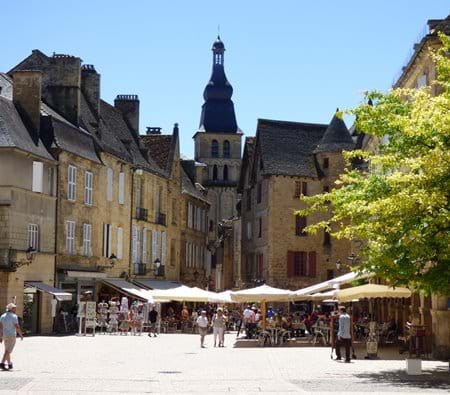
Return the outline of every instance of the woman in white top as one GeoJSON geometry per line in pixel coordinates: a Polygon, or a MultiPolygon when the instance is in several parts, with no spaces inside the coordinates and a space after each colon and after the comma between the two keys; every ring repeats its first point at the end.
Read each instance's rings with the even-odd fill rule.
{"type": "Polygon", "coordinates": [[[216,313],[213,317],[212,321],[214,340],[214,347],[216,347],[216,342],[218,336],[219,338],[219,347],[223,347],[224,345],[224,333],[226,325],[226,318],[223,314],[223,312],[222,308],[218,308],[216,313]]]}
{"type": "Polygon", "coordinates": [[[200,336],[201,348],[205,348],[204,344],[204,340],[207,333],[208,327],[208,319],[206,315],[206,311],[203,310],[200,315],[197,319],[196,321],[198,328],[200,336]]]}

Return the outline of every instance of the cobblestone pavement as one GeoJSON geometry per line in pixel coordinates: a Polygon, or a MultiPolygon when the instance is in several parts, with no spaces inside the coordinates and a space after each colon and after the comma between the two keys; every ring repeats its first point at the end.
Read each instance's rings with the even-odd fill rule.
{"type": "Polygon", "coordinates": [[[234,334],[227,335],[225,348],[213,348],[211,335],[207,339],[207,349],[200,349],[198,335],[168,334],[155,338],[132,336],[120,336],[98,335],[94,337],[32,337],[18,342],[14,354],[15,370],[10,372],[0,372],[0,394],[98,394],[165,393],[188,394],[196,393],[209,394],[237,393],[241,394],[326,393],[435,393],[450,393],[450,377],[447,363],[428,361],[423,362],[424,376],[405,376],[405,360],[384,359],[369,361],[360,358],[347,365],[330,359],[330,349],[317,347],[257,348],[233,348],[234,334]]]}

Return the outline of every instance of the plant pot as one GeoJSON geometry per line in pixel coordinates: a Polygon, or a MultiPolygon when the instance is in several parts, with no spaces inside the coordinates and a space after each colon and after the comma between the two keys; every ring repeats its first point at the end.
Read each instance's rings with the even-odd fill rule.
{"type": "Polygon", "coordinates": [[[407,358],[406,361],[406,373],[409,375],[421,375],[422,373],[422,361],[421,359],[413,358],[407,358]]]}

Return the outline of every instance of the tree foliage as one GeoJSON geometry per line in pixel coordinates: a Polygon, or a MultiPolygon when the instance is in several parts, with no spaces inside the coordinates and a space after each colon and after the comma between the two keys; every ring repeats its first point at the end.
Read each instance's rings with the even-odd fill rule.
{"type": "Polygon", "coordinates": [[[362,246],[358,254],[358,267],[375,273],[393,285],[406,285],[426,293],[432,292],[450,294],[450,123],[450,37],[442,35],[443,48],[433,55],[437,66],[438,80],[433,83],[438,84],[443,94],[432,97],[429,88],[413,89],[395,89],[386,94],[378,91],[366,93],[364,104],[348,112],[356,115],[356,130],[380,139],[388,135],[388,142],[379,146],[376,153],[357,150],[344,153],[347,163],[347,169],[336,182],[337,186],[328,193],[301,198],[308,203],[308,208],[296,214],[308,215],[316,211],[331,211],[331,218],[309,226],[306,230],[313,234],[324,227],[335,237],[361,241],[362,246]],[[367,165],[366,171],[351,165],[362,158],[367,165]]]}

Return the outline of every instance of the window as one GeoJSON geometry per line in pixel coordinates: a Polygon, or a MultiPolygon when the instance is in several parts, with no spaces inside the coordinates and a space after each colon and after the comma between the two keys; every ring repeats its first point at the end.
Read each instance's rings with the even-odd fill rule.
{"type": "Polygon", "coordinates": [[[223,180],[228,181],[228,166],[226,165],[224,165],[223,172],[223,180]]]}
{"type": "Polygon", "coordinates": [[[259,161],[259,169],[262,170],[263,170],[264,166],[263,167],[263,162],[262,157],[259,161]]]}
{"type": "Polygon", "coordinates": [[[230,158],[230,142],[227,140],[225,140],[223,144],[223,157],[226,158],[230,158]]]}
{"type": "Polygon", "coordinates": [[[308,253],[304,251],[288,251],[287,273],[288,277],[302,277],[316,277],[316,252],[312,251],[308,253]]]}
{"type": "Polygon", "coordinates": [[[33,250],[38,251],[39,249],[39,229],[37,224],[29,224],[28,227],[28,246],[32,248],[33,250]]]}
{"type": "Polygon", "coordinates": [[[261,238],[262,236],[262,218],[259,218],[259,224],[258,237],[261,238]]]}
{"type": "Polygon", "coordinates": [[[326,246],[330,246],[331,244],[331,236],[329,232],[325,230],[324,233],[324,240],[323,244],[326,246]]]}
{"type": "Polygon", "coordinates": [[[187,224],[188,228],[192,229],[193,227],[193,207],[192,203],[188,202],[188,209],[187,224]]]}
{"type": "Polygon", "coordinates": [[[42,193],[43,191],[43,162],[33,161],[33,165],[32,186],[32,191],[42,193]]]}
{"type": "Polygon", "coordinates": [[[304,229],[306,228],[307,224],[307,222],[306,217],[296,215],[295,218],[295,235],[298,236],[306,236],[307,234],[304,229]]]}
{"type": "Polygon", "coordinates": [[[214,228],[214,222],[215,221],[211,220],[209,222],[209,232],[213,232],[214,228]]]}
{"type": "Polygon", "coordinates": [[[123,228],[119,227],[118,226],[117,233],[117,258],[119,259],[123,259],[123,228]]]}
{"type": "Polygon", "coordinates": [[[327,269],[327,280],[330,280],[334,278],[334,271],[331,269],[327,269]]]}
{"type": "Polygon", "coordinates": [[[324,169],[328,169],[329,167],[329,158],[324,158],[323,161],[323,167],[324,169]]]}
{"type": "Polygon", "coordinates": [[[256,278],[258,279],[262,279],[263,277],[263,254],[257,254],[256,257],[256,278]]]}
{"type": "Polygon", "coordinates": [[[142,181],[141,177],[137,177],[136,180],[136,207],[139,208],[141,207],[142,199],[142,181]]]}
{"type": "Polygon", "coordinates": [[[299,198],[302,194],[306,196],[308,195],[307,186],[307,182],[301,181],[295,181],[295,191],[294,196],[295,198],[299,198]]]}
{"type": "Polygon", "coordinates": [[[217,140],[212,140],[211,147],[211,157],[215,158],[219,157],[219,144],[217,140]]]}
{"type": "Polygon", "coordinates": [[[420,76],[419,76],[417,80],[417,84],[416,85],[417,89],[428,86],[427,85],[427,76],[428,75],[424,74],[420,76]]]}
{"type": "Polygon", "coordinates": [[[108,201],[112,201],[113,199],[113,170],[112,168],[108,168],[107,171],[107,199],[108,201]]]}
{"type": "Polygon", "coordinates": [[[84,203],[87,205],[92,205],[93,199],[93,173],[86,170],[85,175],[85,182],[84,199],[84,203]]]}
{"type": "Polygon", "coordinates": [[[124,172],[120,172],[119,175],[119,193],[118,200],[119,204],[124,204],[125,200],[125,174],[124,172]]]}
{"type": "Polygon", "coordinates": [[[212,174],[213,181],[216,181],[218,178],[218,169],[217,165],[214,165],[213,168],[213,176],[212,174]]]}
{"type": "Polygon", "coordinates": [[[257,187],[257,203],[261,203],[262,199],[262,186],[261,182],[258,182],[257,187]]]}
{"type": "Polygon", "coordinates": [[[112,242],[111,244],[112,236],[112,228],[111,224],[104,224],[103,227],[103,257],[109,258],[111,256],[111,252],[112,242]]]}
{"type": "Polygon", "coordinates": [[[158,231],[154,230],[152,232],[152,263],[154,263],[159,257],[159,252],[158,235],[159,237],[158,231]]]}
{"type": "Polygon", "coordinates": [[[73,221],[66,221],[66,251],[68,255],[73,255],[75,252],[75,222],[73,221]]]}
{"type": "Polygon", "coordinates": [[[47,179],[48,177],[48,194],[51,196],[55,195],[54,194],[54,168],[50,167],[49,169],[48,167],[47,179]]]}
{"type": "Polygon", "coordinates": [[[75,166],[69,165],[68,168],[68,188],[67,199],[71,201],[75,201],[76,197],[76,181],[77,169],[75,166]]]}
{"type": "Polygon", "coordinates": [[[91,256],[91,224],[83,224],[83,255],[86,256],[91,256]]]}
{"type": "MultiPolygon", "coordinates": [[[[166,250],[167,252],[166,243],[166,232],[161,232],[161,265],[164,269],[164,267],[166,263],[166,250]]],[[[164,274],[163,272],[162,274],[164,274]]]]}
{"type": "Polygon", "coordinates": [[[252,237],[252,226],[251,222],[247,222],[247,240],[250,240],[252,237]]]}

